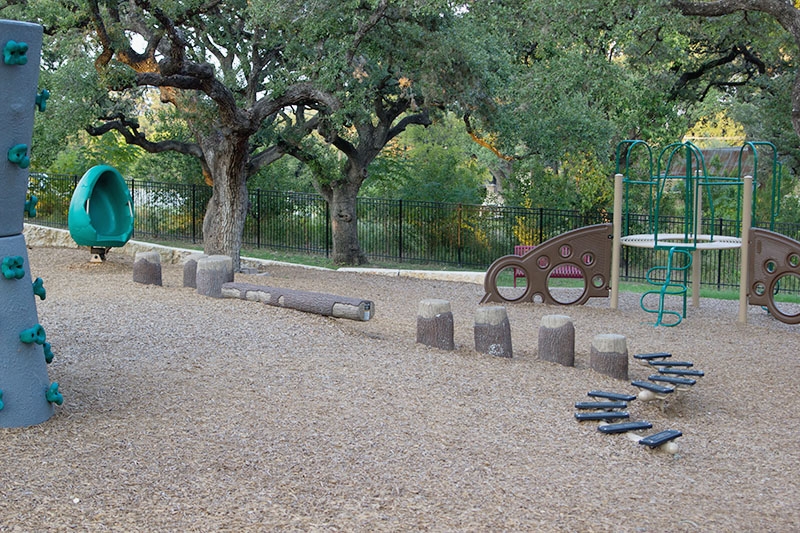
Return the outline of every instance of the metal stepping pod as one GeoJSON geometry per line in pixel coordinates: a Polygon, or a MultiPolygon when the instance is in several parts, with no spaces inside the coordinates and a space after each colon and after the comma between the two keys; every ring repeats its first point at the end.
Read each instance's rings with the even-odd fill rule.
{"type": "Polygon", "coordinates": [[[576,412],[574,415],[578,421],[591,421],[606,420],[626,419],[630,416],[628,412],[620,411],[596,411],[592,412],[576,412]]]}
{"type": "Polygon", "coordinates": [[[591,390],[587,395],[594,398],[600,398],[615,401],[623,401],[627,402],[632,401],[636,399],[635,395],[616,393],[612,392],[596,390],[591,390]]]}
{"type": "MultiPolygon", "coordinates": [[[[644,445],[652,449],[662,446],[669,443],[678,437],[682,436],[682,432],[677,430],[668,429],[643,438],[638,443],[644,445]]],[[[675,447],[673,453],[677,451],[677,447],[675,447]]]]}
{"type": "Polygon", "coordinates": [[[676,388],[657,384],[651,381],[632,381],[631,384],[641,389],[642,389],[638,395],[638,399],[642,401],[666,400],[669,395],[675,392],[676,388]]]}
{"type": "Polygon", "coordinates": [[[672,354],[667,352],[655,352],[653,353],[642,353],[633,355],[634,360],[639,363],[646,366],[653,361],[663,361],[672,357],[672,354]]]}
{"type": "Polygon", "coordinates": [[[606,424],[602,424],[598,426],[598,431],[607,434],[615,434],[652,428],[652,423],[645,421],[633,421],[631,422],[626,422],[606,424]]]}

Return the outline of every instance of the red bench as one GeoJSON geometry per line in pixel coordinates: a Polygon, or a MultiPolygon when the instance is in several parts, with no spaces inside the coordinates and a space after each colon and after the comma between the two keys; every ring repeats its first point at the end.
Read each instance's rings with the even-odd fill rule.
{"type": "MultiPolygon", "coordinates": [[[[577,267],[573,265],[560,265],[553,269],[550,275],[551,277],[560,278],[570,278],[579,279],[583,278],[583,272],[577,267]]],[[[522,256],[534,249],[536,246],[528,245],[518,245],[514,247],[514,255],[522,256]]],[[[516,287],[517,278],[525,278],[525,273],[521,269],[515,268],[514,271],[514,287],[516,287]]]]}

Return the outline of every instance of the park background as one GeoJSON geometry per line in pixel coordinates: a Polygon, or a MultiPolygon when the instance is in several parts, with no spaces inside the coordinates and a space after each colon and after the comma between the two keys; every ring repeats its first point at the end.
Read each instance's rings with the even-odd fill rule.
{"type": "MultiPolygon", "coordinates": [[[[570,229],[611,219],[612,176],[619,167],[618,144],[627,139],[645,140],[657,150],[676,142],[692,142],[705,151],[709,174],[740,177],[751,169],[731,161],[744,142],[765,141],[776,149],[779,178],[761,169],[754,223],[797,238],[800,203],[796,178],[798,163],[795,93],[797,40],[791,21],[800,19],[800,10],[780,2],[715,4],[684,2],[490,2],[349,1],[341,2],[175,2],[158,8],[142,2],[124,2],[116,7],[92,0],[74,5],[40,0],[0,5],[1,16],[41,22],[46,32],[40,85],[51,90],[46,112],[37,114],[32,163],[31,193],[40,200],[38,222],[65,228],[67,199],[79,176],[94,164],[113,164],[129,181],[137,211],[136,238],[202,245],[207,252],[231,255],[236,266],[242,248],[308,253],[345,266],[384,261],[481,269],[519,244],[534,245],[570,229]]],[[[738,284],[735,251],[707,255],[703,282],[720,287],[738,284]]],[[[739,234],[739,203],[729,194],[706,221],[712,234],[739,234]]],[[[684,203],[680,186],[668,187],[659,211],[664,227],[679,223],[684,203]]],[[[626,250],[624,277],[643,280],[652,253],[626,250]]],[[[628,199],[626,222],[646,227],[653,206],[642,195],[628,199]]]]}

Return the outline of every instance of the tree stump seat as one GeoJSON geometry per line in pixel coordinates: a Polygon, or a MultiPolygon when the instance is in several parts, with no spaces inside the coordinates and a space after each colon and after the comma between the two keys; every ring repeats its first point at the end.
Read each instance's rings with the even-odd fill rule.
{"type": "Polygon", "coordinates": [[[475,351],[499,357],[512,357],[512,346],[510,325],[505,306],[479,306],[476,312],[474,330],[475,351]]]}
{"type": "Polygon", "coordinates": [[[197,274],[197,265],[200,260],[209,256],[207,254],[198,253],[194,254],[190,254],[185,260],[183,268],[183,287],[197,288],[196,278],[197,274]]]}
{"type": "Polygon", "coordinates": [[[544,315],[541,320],[538,337],[538,355],[540,359],[561,364],[565,366],[574,366],[575,350],[575,332],[572,319],[565,315],[544,315]]]}
{"type": "Polygon", "coordinates": [[[444,350],[454,350],[454,323],[449,301],[438,299],[427,299],[420,301],[418,308],[416,342],[444,350]]]}
{"type": "Polygon", "coordinates": [[[199,294],[216,298],[222,298],[222,287],[224,283],[232,282],[234,278],[232,257],[221,255],[211,255],[197,260],[196,279],[196,289],[199,294]]]}
{"type": "Polygon", "coordinates": [[[159,253],[154,251],[149,251],[145,252],[136,252],[133,267],[133,281],[137,283],[162,286],[162,280],[161,258],[159,253]]]}
{"type": "Polygon", "coordinates": [[[592,342],[590,356],[590,367],[594,370],[602,374],[618,379],[628,380],[628,354],[625,336],[616,334],[599,334],[594,337],[592,342]]]}

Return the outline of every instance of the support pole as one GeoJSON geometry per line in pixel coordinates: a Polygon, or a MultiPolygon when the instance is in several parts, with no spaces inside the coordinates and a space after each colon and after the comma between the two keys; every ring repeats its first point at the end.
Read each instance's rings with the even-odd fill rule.
{"type": "Polygon", "coordinates": [[[611,271],[611,296],[610,305],[611,309],[618,309],[621,246],[622,212],[623,174],[616,174],[614,178],[614,193],[613,226],[612,258],[611,271]]]}
{"type": "Polygon", "coordinates": [[[749,279],[749,235],[752,222],[752,212],[753,180],[752,176],[745,176],[744,183],[743,206],[741,236],[742,242],[740,250],[741,259],[740,274],[739,303],[738,323],[746,325],[747,321],[748,291],[749,279]]]}
{"type": "MultiPolygon", "coordinates": [[[[701,272],[702,262],[702,251],[697,248],[692,253],[692,307],[696,309],[700,307],[701,272]]],[[[699,185],[699,180],[695,180],[695,194],[696,200],[694,228],[695,245],[697,241],[697,237],[701,234],[702,224],[702,193],[703,189],[699,185]]]]}

